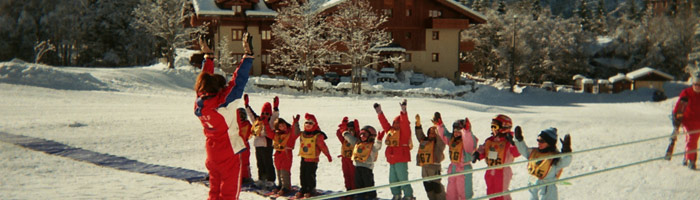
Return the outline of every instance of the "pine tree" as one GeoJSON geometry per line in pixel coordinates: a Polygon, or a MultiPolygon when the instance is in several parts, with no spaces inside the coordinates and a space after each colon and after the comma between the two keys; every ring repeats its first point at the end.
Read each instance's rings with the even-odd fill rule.
{"type": "Polygon", "coordinates": [[[596,7],[594,26],[594,31],[599,35],[603,35],[607,34],[606,18],[605,1],[606,0],[598,0],[597,9],[596,7]]]}
{"type": "Polygon", "coordinates": [[[506,5],[504,1],[502,0],[500,0],[498,4],[498,10],[497,8],[498,13],[502,15],[506,13],[506,5]]]}
{"type": "Polygon", "coordinates": [[[579,18],[581,26],[583,30],[588,31],[592,30],[592,25],[591,18],[592,18],[590,9],[589,9],[587,4],[587,0],[580,0],[579,8],[577,12],[577,14],[579,18]]]}

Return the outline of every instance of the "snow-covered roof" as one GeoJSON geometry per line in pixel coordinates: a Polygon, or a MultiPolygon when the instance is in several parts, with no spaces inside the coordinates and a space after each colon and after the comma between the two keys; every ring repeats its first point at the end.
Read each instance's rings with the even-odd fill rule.
{"type": "Polygon", "coordinates": [[[608,79],[610,83],[614,83],[624,80],[628,79],[627,78],[624,74],[620,73],[616,74],[618,75],[613,76],[608,79]]]}
{"type": "Polygon", "coordinates": [[[582,75],[578,74],[577,74],[573,76],[572,80],[583,79],[587,78],[586,77],[582,75]]]}
{"type": "Polygon", "coordinates": [[[462,4],[456,1],[452,0],[444,0],[444,2],[447,2],[453,5],[458,7],[463,10],[473,15],[478,18],[484,22],[486,22],[486,17],[482,14],[469,8],[462,4]]]}
{"type": "Polygon", "coordinates": [[[269,17],[273,17],[277,16],[278,13],[275,11],[268,8],[263,0],[261,0],[254,6],[254,10],[246,10],[245,12],[246,16],[254,16],[269,17]]]}
{"type": "MultiPolygon", "coordinates": [[[[195,9],[195,13],[198,15],[215,15],[232,16],[236,14],[233,10],[229,9],[221,9],[216,5],[214,0],[193,0],[193,5],[195,9]]],[[[261,0],[255,5],[253,10],[246,10],[245,13],[246,16],[259,16],[272,17],[277,16],[277,12],[268,8],[263,0],[261,0]]]]}
{"type": "Polygon", "coordinates": [[[609,84],[610,83],[609,80],[603,79],[598,79],[597,82],[599,84],[609,84]]]}
{"type": "Polygon", "coordinates": [[[582,80],[582,83],[585,84],[593,84],[594,83],[593,79],[587,78],[586,78],[582,80]]]}
{"type": "Polygon", "coordinates": [[[374,48],[371,48],[370,51],[391,52],[405,52],[406,50],[405,48],[401,47],[378,47],[374,48]]]}
{"type": "Polygon", "coordinates": [[[668,79],[671,80],[675,79],[674,78],[673,76],[668,74],[649,67],[644,67],[637,70],[631,72],[626,75],[630,80],[634,80],[636,79],[650,74],[653,73],[668,79]]]}

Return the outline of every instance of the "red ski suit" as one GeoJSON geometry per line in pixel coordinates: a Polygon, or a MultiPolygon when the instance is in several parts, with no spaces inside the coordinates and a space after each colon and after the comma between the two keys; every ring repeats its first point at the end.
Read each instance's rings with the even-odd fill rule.
{"type": "MultiPolygon", "coordinates": [[[[344,138],[343,133],[348,129],[346,124],[340,124],[338,129],[336,135],[339,140],[341,144],[341,155],[338,157],[341,157],[342,168],[345,184],[346,190],[350,190],[355,189],[355,179],[354,181],[355,173],[355,167],[353,163],[352,156],[352,149],[354,149],[354,145],[352,145],[344,138]],[[349,152],[344,152],[343,149],[349,150],[349,152]]],[[[354,124],[352,128],[356,131],[360,131],[359,126],[359,122],[355,119],[353,123],[354,124]]]]}
{"type": "MultiPolygon", "coordinates": [[[[398,121],[400,125],[398,146],[391,146],[387,144],[385,155],[389,164],[392,164],[404,162],[410,162],[411,158],[410,151],[412,147],[412,140],[411,128],[407,113],[402,111],[399,116],[395,117],[394,121],[398,121]]],[[[377,115],[381,125],[384,131],[380,132],[378,138],[380,140],[382,140],[386,133],[393,130],[392,125],[388,121],[383,112],[377,115]]]]}
{"type": "MultiPolygon", "coordinates": [[[[686,131],[687,132],[692,133],[695,131],[700,131],[700,93],[694,92],[692,86],[689,88],[687,88],[682,91],[679,96],[679,99],[674,108],[674,113],[677,113],[680,108],[680,100],[683,98],[687,98],[688,101],[683,114],[682,124],[686,131]]],[[[698,140],[700,137],[700,133],[686,135],[686,151],[693,150],[698,148],[698,140]]],[[[688,160],[697,160],[697,152],[693,152],[691,153],[686,153],[684,157],[688,160]]]]}
{"type": "MultiPolygon", "coordinates": [[[[300,133],[298,121],[294,121],[292,126],[288,126],[286,132],[282,134],[289,134],[288,135],[287,141],[285,145],[285,150],[283,151],[276,150],[274,154],[274,165],[277,170],[283,170],[291,172],[291,168],[293,161],[293,154],[292,152],[294,148],[296,140],[299,137],[300,133]]],[[[277,134],[281,134],[276,131],[271,131],[270,136],[275,139],[277,134]]]]}
{"type": "MultiPolygon", "coordinates": [[[[200,120],[203,127],[203,132],[206,137],[206,143],[205,147],[207,154],[207,158],[205,164],[209,172],[210,189],[209,194],[209,200],[228,199],[238,199],[240,191],[240,186],[241,165],[240,154],[246,147],[242,138],[239,134],[239,122],[236,109],[237,100],[241,98],[243,91],[248,79],[253,60],[252,57],[244,56],[232,78],[225,88],[215,94],[198,93],[195,105],[195,114],[200,120]]],[[[214,74],[214,64],[212,59],[207,59],[204,64],[202,73],[214,74]]]]}
{"type": "MultiPolygon", "coordinates": [[[[480,159],[486,158],[487,165],[492,166],[503,164],[512,163],[515,157],[521,156],[516,146],[507,141],[504,137],[491,136],[485,140],[484,145],[480,146],[479,151],[480,155],[480,159]],[[493,149],[489,147],[495,147],[493,149]]],[[[505,168],[491,169],[487,170],[484,177],[487,185],[487,193],[488,195],[507,191],[513,174],[510,167],[503,167],[505,168]]],[[[509,200],[511,199],[510,195],[505,195],[503,196],[490,199],[492,200],[509,200]]],[[[513,132],[505,133],[506,134],[514,134],[513,132]]]]}

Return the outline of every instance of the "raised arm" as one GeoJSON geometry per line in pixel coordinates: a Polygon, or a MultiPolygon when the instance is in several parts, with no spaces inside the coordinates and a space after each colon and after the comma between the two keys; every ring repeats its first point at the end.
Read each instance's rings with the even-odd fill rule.
{"type": "Polygon", "coordinates": [[[279,103],[279,99],[276,95],[273,100],[273,112],[270,117],[269,123],[271,124],[269,125],[274,125],[274,123],[279,117],[279,107],[278,109],[279,103]]]}
{"type": "Polygon", "coordinates": [[[416,114],[415,119],[416,119],[415,124],[415,135],[418,141],[419,142],[423,142],[421,141],[425,140],[426,136],[423,130],[422,129],[422,125],[420,119],[420,115],[418,114],[416,114]]]}
{"type": "Polygon", "coordinates": [[[408,145],[412,144],[411,135],[411,130],[410,123],[406,109],[407,103],[406,99],[404,99],[400,105],[401,106],[400,121],[400,135],[401,133],[399,144],[408,145]]]}
{"type": "Polygon", "coordinates": [[[382,110],[380,104],[376,103],[374,103],[374,108],[377,114],[378,114],[378,118],[382,127],[382,128],[384,131],[388,131],[391,127],[391,123],[390,125],[382,110]]]}
{"type": "Polygon", "coordinates": [[[248,96],[246,93],[243,97],[244,99],[244,104],[246,111],[248,117],[251,122],[255,122],[259,116],[257,115],[249,105],[249,101],[248,96]]]}
{"type": "Polygon", "coordinates": [[[344,132],[347,130],[348,118],[346,115],[342,120],[340,124],[338,126],[338,130],[337,128],[336,135],[337,137],[341,143],[345,142],[346,139],[344,139],[344,132]]]}
{"type": "Polygon", "coordinates": [[[244,89],[248,81],[250,72],[252,67],[254,57],[251,53],[249,54],[248,52],[252,52],[252,46],[250,46],[250,42],[253,38],[247,32],[243,36],[243,45],[246,52],[233,75],[231,81],[229,82],[227,87],[224,91],[226,92],[225,95],[226,96],[224,104],[228,104],[236,99],[240,99],[243,94],[244,89]]]}

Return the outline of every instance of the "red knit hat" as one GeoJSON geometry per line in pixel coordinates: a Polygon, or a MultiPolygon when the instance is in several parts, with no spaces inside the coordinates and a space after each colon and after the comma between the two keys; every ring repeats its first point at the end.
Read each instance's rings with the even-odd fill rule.
{"type": "Polygon", "coordinates": [[[307,132],[319,130],[318,122],[313,114],[306,113],[305,116],[305,120],[308,121],[312,121],[314,123],[312,128],[310,129],[308,129],[304,128],[304,131],[308,131],[307,132]]]}

